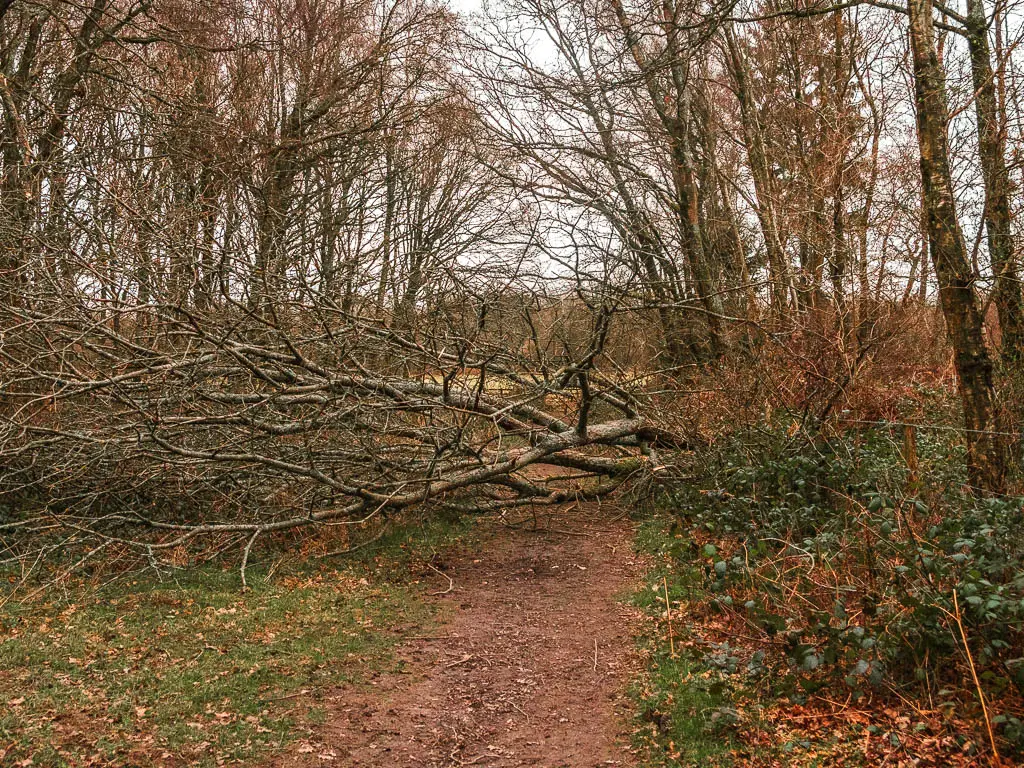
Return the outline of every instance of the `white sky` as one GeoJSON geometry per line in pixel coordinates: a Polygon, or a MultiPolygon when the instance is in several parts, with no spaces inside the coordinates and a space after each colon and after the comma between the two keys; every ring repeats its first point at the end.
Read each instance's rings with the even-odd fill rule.
{"type": "Polygon", "coordinates": [[[482,0],[448,0],[447,5],[453,10],[463,14],[469,14],[481,10],[482,4],[482,0]]]}

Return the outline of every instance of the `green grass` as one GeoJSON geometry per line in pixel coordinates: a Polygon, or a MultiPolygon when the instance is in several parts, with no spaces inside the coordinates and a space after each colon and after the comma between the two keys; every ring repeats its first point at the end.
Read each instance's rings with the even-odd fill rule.
{"type": "Polygon", "coordinates": [[[342,561],[302,560],[295,556],[268,580],[258,564],[248,572],[251,591],[241,593],[237,570],[206,567],[182,572],[171,582],[139,577],[96,590],[82,586],[21,605],[12,600],[0,613],[0,764],[13,765],[32,758],[34,765],[62,766],[101,761],[120,765],[240,763],[280,749],[303,732],[296,726],[324,719],[316,700],[339,682],[358,681],[374,670],[392,670],[398,664],[390,652],[403,635],[419,631],[433,619],[421,598],[418,562],[467,534],[465,527],[436,520],[428,525],[397,529],[375,544],[342,561]]]}
{"type": "Polygon", "coordinates": [[[695,569],[684,565],[680,550],[684,542],[675,536],[664,518],[656,517],[644,522],[637,534],[636,545],[638,550],[649,557],[652,565],[643,585],[632,597],[632,602],[645,613],[644,629],[637,641],[639,650],[646,663],[644,671],[630,689],[637,713],[633,740],[645,768],[727,765],[736,744],[730,732],[734,713],[732,695],[725,677],[708,660],[707,650],[695,636],[680,608],[693,600],[700,576],[695,569]],[[673,630],[676,654],[671,654],[665,617],[664,587],[666,582],[673,609],[673,630]]]}

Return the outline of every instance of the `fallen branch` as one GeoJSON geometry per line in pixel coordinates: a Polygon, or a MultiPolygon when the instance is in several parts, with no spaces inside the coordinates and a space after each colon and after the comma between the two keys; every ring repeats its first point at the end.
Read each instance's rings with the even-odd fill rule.
{"type": "Polygon", "coordinates": [[[432,570],[447,579],[449,583],[447,588],[445,590],[427,593],[431,596],[439,596],[447,594],[451,592],[454,586],[454,582],[452,578],[428,562],[426,565],[432,570]]]}

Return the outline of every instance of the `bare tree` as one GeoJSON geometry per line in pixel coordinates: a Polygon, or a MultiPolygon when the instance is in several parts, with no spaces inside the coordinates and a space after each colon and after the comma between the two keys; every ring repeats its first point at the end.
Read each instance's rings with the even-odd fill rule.
{"type": "Polygon", "coordinates": [[[910,4],[910,39],[915,80],[916,108],[924,205],[931,252],[958,377],[964,416],[970,481],[978,487],[991,492],[1001,492],[1005,489],[1007,462],[994,402],[993,368],[984,334],[983,318],[974,286],[975,279],[958,219],[947,143],[948,117],[944,74],[937,57],[934,38],[933,7],[930,0],[913,0],[910,4]]]}

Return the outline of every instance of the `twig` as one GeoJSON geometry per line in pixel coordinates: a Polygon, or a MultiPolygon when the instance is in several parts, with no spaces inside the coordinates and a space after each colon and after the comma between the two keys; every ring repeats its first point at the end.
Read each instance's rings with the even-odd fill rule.
{"type": "Polygon", "coordinates": [[[246,571],[251,550],[256,540],[263,531],[258,528],[249,539],[244,550],[243,556],[240,567],[240,574],[242,587],[243,591],[249,590],[246,577],[246,571]]]}
{"type": "Polygon", "coordinates": [[[263,699],[260,701],[263,703],[268,703],[280,701],[295,698],[310,693],[310,689],[303,689],[286,695],[263,699]]]}
{"type": "Polygon", "coordinates": [[[667,583],[667,577],[663,577],[663,581],[666,607],[666,617],[668,628],[668,632],[670,648],[670,655],[675,659],[674,639],[671,616],[671,605],[669,597],[669,593],[667,583]]]}
{"type": "Polygon", "coordinates": [[[529,725],[531,719],[528,713],[520,707],[514,702],[510,701],[511,706],[525,716],[526,720],[529,725]]]}
{"type": "Polygon", "coordinates": [[[484,760],[488,760],[495,759],[495,755],[490,755],[485,753],[478,756],[470,760],[466,761],[460,761],[459,764],[461,766],[467,766],[476,764],[484,760]]]}
{"type": "Polygon", "coordinates": [[[553,533],[561,535],[584,537],[593,537],[592,533],[577,531],[573,531],[548,527],[543,528],[538,528],[529,532],[544,533],[553,533]]]}
{"type": "Polygon", "coordinates": [[[428,562],[426,565],[431,569],[448,580],[449,585],[445,590],[427,593],[431,596],[439,596],[447,594],[452,591],[454,584],[453,579],[443,572],[438,569],[428,562]]]}
{"type": "Polygon", "coordinates": [[[988,737],[991,745],[993,765],[998,768],[1002,763],[998,750],[983,690],[978,677],[972,654],[970,650],[959,606],[957,592],[953,590],[954,613],[941,609],[955,621],[963,643],[971,674],[981,706],[988,737]]]}

